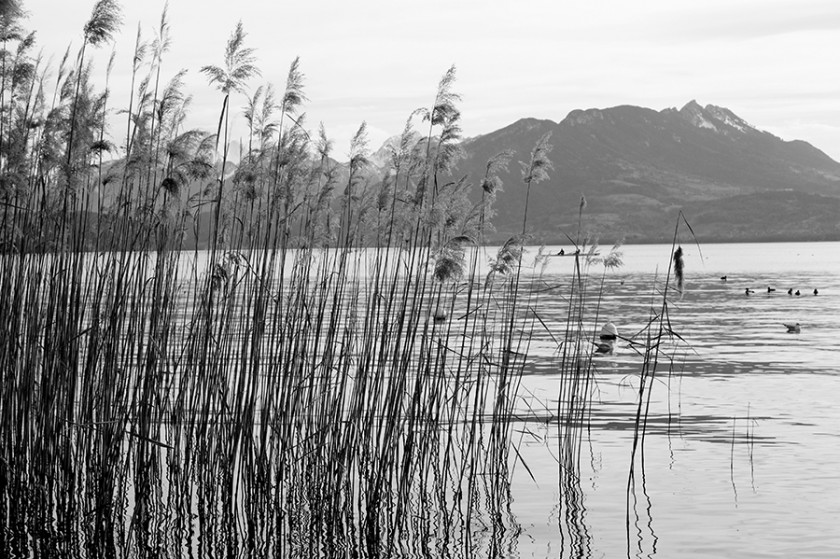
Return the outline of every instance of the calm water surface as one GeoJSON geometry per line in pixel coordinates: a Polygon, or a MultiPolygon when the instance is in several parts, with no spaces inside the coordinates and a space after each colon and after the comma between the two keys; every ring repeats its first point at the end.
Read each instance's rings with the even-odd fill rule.
{"type": "MultiPolygon", "coordinates": [[[[840,243],[684,245],[685,283],[682,298],[673,298],[670,310],[671,327],[684,339],[666,348],[674,364],[662,363],[656,374],[642,455],[637,457],[635,482],[627,489],[642,357],[621,341],[616,355],[596,358],[591,423],[583,441],[577,478],[560,475],[556,415],[559,382],[557,340],[563,338],[568,308],[565,295],[575,258],[549,258],[540,280],[558,289],[545,291],[536,307],[547,329],[539,325],[531,341],[519,405],[522,421],[515,426],[523,463],[515,464],[506,551],[510,557],[661,557],[665,558],[754,557],[840,557],[840,247],[840,243]],[[783,323],[801,323],[801,333],[789,334],[783,323]]],[[[623,337],[632,338],[650,321],[652,305],[659,308],[671,245],[623,246],[623,267],[605,273],[598,320],[591,307],[585,335],[593,340],[604,321],[614,321],[623,337]]],[[[604,267],[594,263],[589,271],[591,293],[597,293],[604,267]]]]}
{"type": "MultiPolygon", "coordinates": [[[[573,508],[557,505],[570,498],[560,492],[556,430],[546,422],[526,421],[521,425],[523,458],[535,479],[520,465],[515,471],[512,513],[522,533],[511,541],[511,552],[521,557],[840,557],[840,243],[685,245],[685,293],[670,309],[672,328],[686,341],[673,346],[674,367],[661,366],[654,387],[641,470],[628,493],[628,482],[640,358],[622,342],[617,355],[597,358],[592,425],[581,452],[580,476],[573,508]],[[783,323],[801,323],[801,333],[788,333],[783,323]],[[802,295],[787,295],[790,288],[802,295]]],[[[671,246],[623,246],[624,267],[606,273],[600,323],[613,320],[622,335],[631,336],[644,327],[667,269],[671,246]]],[[[544,329],[531,341],[532,360],[523,383],[523,410],[542,402],[545,418],[557,404],[556,345],[544,329]]],[[[552,294],[540,301],[541,316],[549,327],[560,329],[567,311],[563,297],[552,294]]],[[[571,273],[574,258],[551,258],[544,279],[561,285],[571,273]]],[[[602,269],[596,264],[590,271],[600,278],[602,269]]]]}

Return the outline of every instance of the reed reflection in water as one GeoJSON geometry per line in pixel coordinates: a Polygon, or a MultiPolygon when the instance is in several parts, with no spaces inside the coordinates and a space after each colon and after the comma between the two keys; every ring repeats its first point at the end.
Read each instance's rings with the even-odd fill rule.
{"type": "Polygon", "coordinates": [[[380,250],[362,253],[297,251],[261,276],[254,273],[253,255],[231,253],[181,276],[179,254],[88,256],[76,266],[66,266],[66,257],[42,254],[7,257],[3,264],[9,291],[33,287],[21,301],[20,316],[49,317],[43,322],[17,323],[16,337],[31,341],[24,354],[9,353],[3,413],[18,423],[5,422],[2,488],[4,523],[2,547],[11,556],[91,556],[330,555],[348,552],[361,556],[515,556],[520,528],[510,510],[509,468],[515,463],[511,418],[535,320],[540,292],[509,276],[479,282],[475,270],[466,283],[432,282],[422,253],[380,250]],[[84,296],[70,308],[57,304],[68,294],[61,286],[76,286],[84,296]],[[432,318],[443,307],[451,318],[440,323],[432,318]],[[74,314],[60,320],[49,315],[67,310],[74,314]],[[50,330],[52,324],[73,325],[71,330],[50,330]],[[131,290],[115,287],[124,275],[131,290]]]}
{"type": "MultiPolygon", "coordinates": [[[[558,417],[552,405],[540,408],[534,401],[553,401],[563,378],[557,367],[557,341],[546,333],[564,329],[567,301],[558,296],[544,299],[541,317],[548,328],[536,331],[522,384],[533,419],[523,428],[522,454],[538,482],[523,474],[514,480],[514,511],[530,536],[531,556],[707,557],[712,556],[832,557],[840,539],[832,521],[840,512],[840,494],[833,480],[840,457],[836,451],[838,414],[834,396],[840,388],[837,315],[840,311],[840,271],[836,263],[837,243],[781,243],[769,245],[717,245],[702,247],[705,263],[692,252],[683,296],[671,300],[670,325],[683,339],[666,343],[668,363],[650,386],[651,403],[633,482],[628,486],[627,475],[634,435],[642,357],[628,340],[618,344],[617,354],[593,358],[593,393],[582,434],[581,454],[572,475],[557,474],[559,490],[549,493],[544,481],[557,463],[557,449],[562,440],[551,427],[558,417]],[[819,286],[819,296],[788,296],[785,289],[767,293],[765,285],[819,286]],[[801,334],[790,334],[782,324],[794,317],[804,325],[801,334]],[[757,290],[748,298],[744,293],[744,284],[757,290]],[[565,496],[570,502],[564,510],[558,506],[565,496]],[[729,281],[719,280],[728,271],[729,281]]],[[[644,328],[650,312],[656,269],[662,270],[661,247],[623,247],[626,266],[607,277],[599,303],[604,320],[588,322],[589,340],[596,339],[599,326],[610,319],[631,339],[644,328]]],[[[562,265],[549,268],[543,279],[549,284],[564,284],[573,271],[565,260],[562,265]]]]}
{"type": "MultiPolygon", "coordinates": [[[[692,288],[668,303],[679,308],[666,316],[645,286],[662,286],[654,275],[609,274],[603,279],[535,269],[523,275],[520,294],[530,301],[511,336],[508,291],[481,293],[483,283],[458,283],[437,298],[418,301],[413,330],[392,331],[398,316],[383,304],[412,293],[409,278],[376,284],[358,259],[358,281],[347,281],[339,306],[328,258],[317,273],[285,275],[293,289],[277,288],[265,313],[284,326],[265,347],[256,375],[249,369],[252,302],[226,295],[227,330],[212,342],[229,345],[202,370],[188,357],[201,300],[175,282],[166,352],[158,351],[149,370],[150,346],[139,346],[129,329],[98,347],[93,320],[86,317],[80,340],[73,421],[50,422],[72,376],[51,378],[31,353],[29,374],[5,380],[19,383],[12,399],[6,392],[5,412],[27,409],[5,434],[19,452],[4,455],[3,548],[11,555],[203,556],[213,554],[402,556],[407,557],[542,556],[543,551],[566,557],[594,557],[606,551],[640,558],[670,552],[681,539],[698,535],[677,520],[686,513],[680,501],[702,487],[727,486],[724,501],[698,501],[702,511],[719,513],[726,502],[744,507],[768,494],[766,448],[778,455],[788,440],[801,440],[802,423],[781,394],[763,389],[775,379],[799,390],[822,379],[824,341],[835,335],[812,299],[795,302],[810,318],[808,339],[768,330],[759,339],[767,349],[757,360],[749,333],[792,312],[794,299],[751,299],[752,312],[735,319],[744,294],[721,288],[716,278],[693,280],[692,288]],[[607,309],[623,333],[616,355],[599,355],[592,350],[607,309]],[[699,459],[717,473],[686,488],[682,478],[695,479],[686,464],[699,459]],[[670,317],[672,327],[691,344],[655,328],[660,317],[670,317]],[[662,348],[659,378],[650,379],[651,350],[662,348]],[[721,321],[742,321],[729,337],[714,333],[721,321]],[[434,308],[447,308],[448,320],[434,321],[434,308]],[[554,526],[543,534],[533,526],[551,518],[554,526]],[[523,344],[510,351],[503,340],[522,338],[523,344]],[[780,397],[769,409],[787,412],[768,416],[766,399],[780,397]],[[328,339],[337,340],[333,357],[324,350],[328,339]],[[711,445],[722,450],[711,455],[696,445],[711,445]],[[674,487],[674,497],[663,498],[662,487],[674,487]],[[500,373],[505,358],[515,374],[500,373]],[[767,434],[772,423],[785,434],[767,434]],[[312,324],[289,334],[294,324],[312,324]],[[556,494],[544,491],[556,479],[556,494]],[[789,370],[808,368],[793,378],[789,370]],[[477,324],[461,317],[483,317],[477,324]]],[[[149,318],[140,292],[126,324],[139,328],[149,318]]],[[[808,277],[831,293],[837,279],[808,277]]],[[[811,397],[812,413],[831,414],[811,397]]],[[[682,556],[695,556],[704,549],[679,549],[682,556]]],[[[818,477],[820,462],[810,458],[818,477]]]]}

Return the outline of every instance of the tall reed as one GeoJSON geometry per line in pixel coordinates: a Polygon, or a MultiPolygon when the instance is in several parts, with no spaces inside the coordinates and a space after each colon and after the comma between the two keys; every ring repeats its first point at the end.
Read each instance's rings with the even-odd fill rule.
{"type": "MultiPolygon", "coordinates": [[[[112,109],[106,92],[96,92],[84,49],[104,43],[116,30],[118,11],[114,2],[99,2],[85,30],[85,42],[75,62],[60,69],[51,107],[46,77],[21,34],[5,35],[19,46],[16,58],[4,50],[2,93],[27,109],[2,112],[2,257],[0,311],[10,319],[3,324],[0,471],[0,548],[6,556],[330,555],[347,548],[362,556],[479,552],[485,546],[500,551],[509,496],[510,418],[532,323],[519,303],[518,276],[506,275],[486,283],[476,247],[491,210],[492,194],[475,205],[468,196],[469,180],[448,175],[459,155],[459,120],[454,67],[444,74],[431,106],[411,115],[388,176],[375,189],[365,183],[366,150],[361,127],[344,184],[323,127],[315,146],[297,110],[305,99],[303,77],[296,59],[279,103],[268,86],[249,98],[249,148],[231,175],[227,132],[234,98],[258,72],[241,24],[228,41],[223,65],[202,68],[224,96],[215,135],[182,128],[189,101],[179,72],[166,83],[160,69],[171,38],[165,11],[151,43],[137,31],[123,149],[116,152],[106,127],[112,109]],[[485,542],[475,524],[498,525],[497,535],[485,542]],[[418,120],[429,125],[422,139],[413,130],[418,120]]],[[[516,239],[498,261],[515,269],[522,240],[516,239]]],[[[486,180],[494,179],[499,160],[489,165],[486,180]]],[[[6,26],[21,21],[4,15],[6,26]]]]}
{"type": "MultiPolygon", "coordinates": [[[[227,42],[222,65],[201,68],[223,97],[215,133],[183,129],[191,98],[183,89],[183,70],[166,80],[161,65],[172,39],[165,10],[153,40],[147,42],[138,28],[124,131],[110,131],[114,108],[107,91],[97,91],[85,49],[106,43],[116,31],[120,12],[113,0],[96,3],[78,57],[65,56],[53,89],[19,14],[0,5],[3,40],[0,99],[15,101],[0,112],[0,315],[7,318],[0,326],[0,554],[4,556],[368,556],[509,556],[518,526],[510,507],[512,469],[524,466],[513,431],[520,383],[539,316],[542,287],[526,263],[527,206],[521,234],[500,246],[487,275],[479,246],[490,223],[500,174],[514,154],[504,151],[488,160],[484,177],[451,176],[460,154],[460,116],[454,66],[444,73],[429,106],[412,112],[383,178],[371,176],[364,123],[355,137],[348,166],[337,165],[323,125],[313,141],[302,115],[306,85],[298,58],[291,64],[282,97],[269,84],[244,95],[259,70],[240,23],[227,42]],[[249,145],[236,165],[228,153],[231,106],[245,96],[249,145]],[[482,189],[479,201],[470,195],[472,180],[482,189]]],[[[576,257],[561,351],[558,414],[562,449],[561,472],[574,473],[592,380],[589,346],[582,340],[587,290],[585,251],[576,257]]],[[[525,189],[547,177],[550,146],[543,137],[522,167],[525,189]]]]}

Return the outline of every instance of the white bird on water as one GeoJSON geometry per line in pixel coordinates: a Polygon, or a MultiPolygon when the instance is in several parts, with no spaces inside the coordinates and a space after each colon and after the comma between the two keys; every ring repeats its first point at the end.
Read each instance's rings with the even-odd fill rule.
{"type": "Polygon", "coordinates": [[[609,322],[604,325],[600,332],[598,342],[593,342],[596,346],[595,354],[603,354],[610,355],[614,354],[616,341],[618,337],[618,331],[616,327],[612,322],[609,322]]]}
{"type": "Polygon", "coordinates": [[[800,325],[798,322],[794,324],[787,324],[785,323],[784,325],[787,329],[788,333],[800,333],[801,327],[800,329],[800,325]]]}

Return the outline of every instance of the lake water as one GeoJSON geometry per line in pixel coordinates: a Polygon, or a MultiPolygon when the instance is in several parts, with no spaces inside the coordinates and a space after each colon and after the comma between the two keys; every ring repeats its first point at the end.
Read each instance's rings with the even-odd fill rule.
{"type": "MultiPolygon", "coordinates": [[[[520,426],[522,457],[535,478],[523,466],[515,470],[511,511],[521,534],[511,542],[511,554],[521,557],[840,557],[840,247],[840,243],[779,243],[767,244],[684,245],[685,283],[682,299],[675,299],[670,309],[671,327],[684,339],[668,350],[674,357],[673,367],[661,366],[653,388],[642,460],[637,455],[635,483],[627,490],[641,358],[621,339],[616,355],[594,358],[597,383],[593,395],[591,429],[584,435],[578,477],[570,484],[558,475],[556,427],[549,422],[527,421],[520,426]],[[789,333],[783,323],[801,323],[800,333],[789,333]]],[[[622,246],[624,266],[605,275],[600,322],[612,321],[629,338],[649,320],[654,287],[666,274],[671,246],[622,246]]],[[[557,405],[556,343],[544,328],[537,331],[531,345],[532,358],[523,381],[522,409],[533,412],[534,402],[543,402],[546,418],[557,405]]],[[[563,325],[568,307],[560,291],[540,301],[541,317],[550,330],[563,325]]],[[[551,258],[545,272],[546,283],[567,284],[574,258],[551,258]]]]}
{"type": "MultiPolygon", "coordinates": [[[[373,252],[354,251],[354,270],[363,276],[342,291],[348,300],[321,299],[325,317],[337,316],[334,329],[305,330],[298,341],[326,343],[325,332],[342,358],[314,372],[324,361],[324,349],[288,353],[304,372],[298,377],[280,368],[249,377],[237,344],[250,325],[252,306],[232,306],[230,351],[218,362],[224,374],[212,378],[183,357],[208,255],[190,252],[179,256],[184,287],[175,288],[169,354],[161,351],[155,375],[145,372],[147,354],[122,349],[115,366],[81,379],[107,388],[112,406],[148,401],[149,435],[135,434],[144,422],[132,415],[96,408],[70,433],[78,447],[77,472],[58,468],[21,477],[21,494],[54,497],[56,501],[8,498],[4,503],[23,507],[10,531],[0,531],[0,551],[10,533],[21,549],[49,549],[58,541],[69,557],[93,535],[132,558],[146,544],[170,550],[170,556],[260,553],[242,546],[244,518],[253,519],[260,538],[283,556],[287,549],[318,556],[306,538],[319,542],[322,557],[351,549],[361,556],[439,557],[785,557],[840,557],[840,281],[840,243],[684,245],[685,281],[681,294],[668,284],[667,327],[674,333],[663,340],[655,375],[643,391],[650,407],[639,408],[640,381],[651,318],[661,311],[671,245],[625,246],[617,270],[593,261],[586,271],[586,297],[581,320],[567,333],[574,257],[549,257],[525,275],[517,305],[506,299],[503,279],[484,305],[504,310],[487,320],[489,338],[497,335],[499,323],[534,326],[524,345],[485,352],[488,373],[461,379],[462,389],[504,385],[493,362],[525,363],[511,422],[483,423],[489,431],[512,426],[514,448],[507,463],[505,436],[468,446],[463,435],[480,423],[487,403],[502,402],[506,419],[508,399],[466,399],[448,367],[398,368],[390,358],[383,360],[381,376],[361,374],[352,324],[371,292],[365,269],[373,252]],[[226,446],[239,424],[225,409],[255,415],[254,438],[270,425],[260,448],[295,441],[282,457],[290,479],[275,484],[248,471],[250,455],[226,446]],[[392,518],[406,518],[397,549],[382,552],[374,531],[369,555],[357,524],[371,507],[389,530],[392,518]],[[562,420],[569,405],[569,367],[591,363],[594,383],[585,391],[585,415],[572,425],[562,420]],[[39,493],[31,481],[66,474],[84,482],[80,499],[64,510],[66,484],[39,493]],[[621,334],[614,354],[589,357],[602,324],[611,321],[621,334]],[[403,459],[415,442],[431,445],[417,454],[424,473],[377,462],[379,455],[403,459]],[[100,506],[96,471],[101,447],[114,462],[100,483],[106,497],[118,500],[113,513],[100,506]],[[284,421],[290,395],[323,408],[315,411],[300,403],[293,421],[284,421]],[[583,343],[584,359],[562,358],[560,344],[583,343]],[[119,433],[128,457],[111,453],[104,437],[119,433]],[[240,403],[244,378],[253,385],[254,407],[240,403]],[[643,443],[635,448],[637,415],[646,417],[643,443]],[[90,516],[105,510],[102,532],[91,532],[90,516]],[[457,487],[468,470],[474,493],[457,487]],[[396,491],[395,480],[406,481],[406,497],[396,491]],[[387,444],[380,442],[380,429],[387,427],[387,444]],[[785,324],[798,324],[799,332],[789,333],[785,324]],[[319,506],[332,503],[334,517],[319,506]],[[377,379],[368,392],[362,384],[377,379]]],[[[452,303],[450,320],[405,331],[421,342],[400,356],[416,357],[421,351],[463,357],[461,340],[481,337],[460,327],[466,298],[463,283],[449,282],[441,299],[452,303]]],[[[41,401],[32,416],[35,443],[56,414],[44,388],[21,393],[21,405],[41,401]]],[[[294,345],[279,333],[264,345],[262,358],[279,360],[294,345]]],[[[156,270],[151,261],[138,272],[138,285],[146,285],[156,270]]],[[[334,277],[328,266],[310,291],[316,293],[334,277]]],[[[318,324],[317,296],[301,308],[318,324]]],[[[424,300],[414,316],[432,312],[433,301],[424,300]]],[[[529,248],[522,261],[532,262],[539,249],[529,248]]],[[[266,324],[277,325],[276,317],[269,308],[266,324]]],[[[100,392],[85,390],[96,406],[100,392]]],[[[377,321],[372,333],[390,332],[377,321]]],[[[59,444],[46,457],[63,456],[59,444]]]]}

